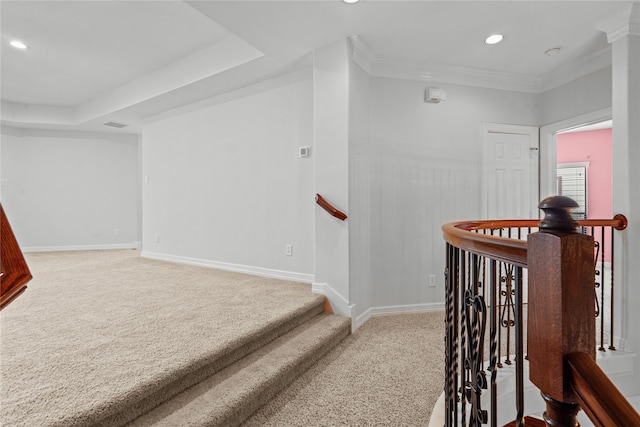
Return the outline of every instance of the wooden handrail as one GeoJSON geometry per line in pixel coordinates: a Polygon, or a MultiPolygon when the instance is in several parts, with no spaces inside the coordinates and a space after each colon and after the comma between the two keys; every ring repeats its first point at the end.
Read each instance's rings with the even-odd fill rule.
{"type": "Polygon", "coordinates": [[[567,355],[566,359],[570,370],[572,390],[580,406],[597,427],[621,426],[640,426],[640,416],[600,368],[592,357],[582,352],[575,352],[567,355]]]}
{"type": "Polygon", "coordinates": [[[330,214],[335,217],[343,221],[347,218],[347,215],[343,212],[337,209],[324,199],[320,194],[316,194],[316,203],[324,209],[330,214]]]}
{"type": "MultiPolygon", "coordinates": [[[[523,267],[527,267],[527,241],[474,232],[481,230],[490,230],[520,228],[535,228],[539,226],[541,220],[533,219],[527,220],[485,220],[454,222],[448,223],[442,226],[442,230],[445,241],[456,247],[493,259],[510,263],[523,267]]],[[[576,220],[581,227],[603,226],[609,226],[621,231],[627,227],[628,221],[624,215],[618,214],[612,219],[596,219],[576,220]]]]}
{"type": "Polygon", "coordinates": [[[527,242],[522,240],[518,240],[472,232],[472,230],[484,229],[503,228],[497,225],[508,221],[474,221],[472,222],[460,222],[448,223],[442,226],[442,230],[445,241],[458,248],[478,254],[485,257],[514,264],[523,267],[527,267],[527,242]]]}
{"type": "MultiPolygon", "coordinates": [[[[576,202],[562,195],[543,200],[539,206],[545,213],[544,220],[483,220],[448,223],[442,226],[443,237],[447,243],[447,259],[445,272],[447,287],[446,316],[446,356],[448,361],[446,390],[447,426],[457,426],[458,414],[457,407],[461,392],[460,381],[465,381],[467,403],[474,422],[486,423],[487,413],[478,400],[484,379],[480,380],[477,355],[484,353],[475,347],[485,334],[485,322],[489,322],[492,335],[498,337],[495,327],[499,322],[493,309],[488,320],[484,303],[496,308],[498,291],[514,295],[516,343],[516,419],[506,426],[520,426],[524,425],[565,427],[577,425],[577,415],[581,407],[597,426],[640,426],[638,415],[618,391],[612,392],[608,388],[615,387],[595,365],[596,352],[594,290],[595,278],[594,248],[603,248],[603,242],[595,243],[594,228],[601,227],[604,240],[604,227],[623,231],[627,226],[627,218],[620,214],[611,219],[573,220],[570,210],[578,206],[576,202]],[[523,350],[522,312],[516,308],[522,306],[522,267],[527,268],[528,295],[527,328],[529,378],[540,390],[546,405],[544,420],[524,416],[522,380],[523,350]],[[464,358],[465,368],[459,371],[456,366],[458,357],[464,358]],[[604,400],[600,396],[601,392],[615,397],[604,400]],[[502,271],[495,261],[507,263],[502,271]],[[505,292],[497,280],[505,280],[505,292]],[[567,360],[574,360],[575,366],[569,367],[567,360]],[[460,339],[459,333],[468,334],[460,339]]],[[[491,373],[499,364],[499,339],[492,338],[491,373]]],[[[496,415],[495,378],[491,379],[491,416],[496,415]]]]}
{"type": "Polygon", "coordinates": [[[1,204],[0,205],[0,310],[7,306],[11,302],[26,290],[26,284],[32,277],[28,267],[11,228],[1,204]]]}
{"type": "Polygon", "coordinates": [[[613,218],[609,220],[605,219],[591,219],[577,220],[579,225],[585,227],[609,226],[615,229],[620,231],[626,229],[628,222],[627,217],[621,214],[616,214],[613,218]]]}

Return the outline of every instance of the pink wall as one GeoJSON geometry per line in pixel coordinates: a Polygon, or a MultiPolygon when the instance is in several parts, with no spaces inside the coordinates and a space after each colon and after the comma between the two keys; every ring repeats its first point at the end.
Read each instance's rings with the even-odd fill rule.
{"type": "Polygon", "coordinates": [[[612,218],[612,132],[610,128],[591,131],[566,133],[557,135],[557,163],[589,162],[587,188],[588,194],[587,198],[588,202],[587,217],[593,219],[612,218]]]}
{"type": "MultiPolygon", "coordinates": [[[[557,163],[589,162],[587,177],[587,219],[608,219],[613,217],[612,208],[612,129],[602,129],[591,131],[566,133],[557,135],[557,163]]],[[[605,242],[605,260],[610,261],[610,238],[606,235],[605,242]]],[[[598,231],[594,237],[599,241],[598,231]]]]}

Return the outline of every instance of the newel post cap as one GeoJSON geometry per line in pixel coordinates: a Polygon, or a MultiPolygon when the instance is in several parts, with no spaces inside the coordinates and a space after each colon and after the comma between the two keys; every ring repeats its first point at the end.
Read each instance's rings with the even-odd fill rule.
{"type": "Polygon", "coordinates": [[[571,211],[579,206],[575,200],[565,196],[551,196],[542,200],[538,207],[544,211],[545,216],[539,225],[540,231],[549,231],[578,232],[579,224],[575,221],[571,215],[571,211]]]}

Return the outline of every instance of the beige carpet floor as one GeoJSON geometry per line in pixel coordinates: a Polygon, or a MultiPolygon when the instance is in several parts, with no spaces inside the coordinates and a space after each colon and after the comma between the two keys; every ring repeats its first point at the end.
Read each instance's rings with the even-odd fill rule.
{"type": "Polygon", "coordinates": [[[321,296],[312,294],[310,285],[140,258],[135,250],[27,254],[26,258],[34,277],[25,293],[0,313],[0,426],[89,426],[111,415],[121,403],[135,401],[216,357],[237,340],[246,340],[275,324],[286,322],[286,317],[311,305],[316,305],[321,296]]]}
{"type": "MultiPolygon", "coordinates": [[[[278,321],[283,311],[291,310],[287,301],[315,300],[309,286],[198,267],[179,265],[139,258],[136,250],[27,254],[27,260],[34,276],[27,291],[0,314],[0,404],[0,426],[56,426],[89,425],[108,414],[112,405],[123,399],[135,399],[158,382],[177,365],[189,369],[193,359],[204,359],[242,333],[251,334],[266,323],[278,321]],[[256,304],[246,304],[249,294],[256,304]],[[194,343],[207,342],[206,348],[194,343]]],[[[443,388],[444,334],[443,312],[373,317],[243,424],[244,427],[271,426],[379,426],[410,427],[427,426],[432,409],[443,388]]]]}
{"type": "Polygon", "coordinates": [[[428,425],[432,409],[443,390],[444,380],[444,312],[434,312],[374,317],[369,320],[275,398],[244,423],[241,427],[335,427],[341,426],[357,427],[419,427],[428,425]]]}

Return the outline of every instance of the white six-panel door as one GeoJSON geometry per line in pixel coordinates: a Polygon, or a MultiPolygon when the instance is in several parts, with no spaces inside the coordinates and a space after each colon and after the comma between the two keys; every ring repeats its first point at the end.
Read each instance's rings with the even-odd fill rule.
{"type": "Polygon", "coordinates": [[[539,141],[538,127],[482,123],[482,174],[483,178],[482,191],[483,217],[487,219],[525,219],[538,218],[539,193],[538,189],[539,141]]]}

